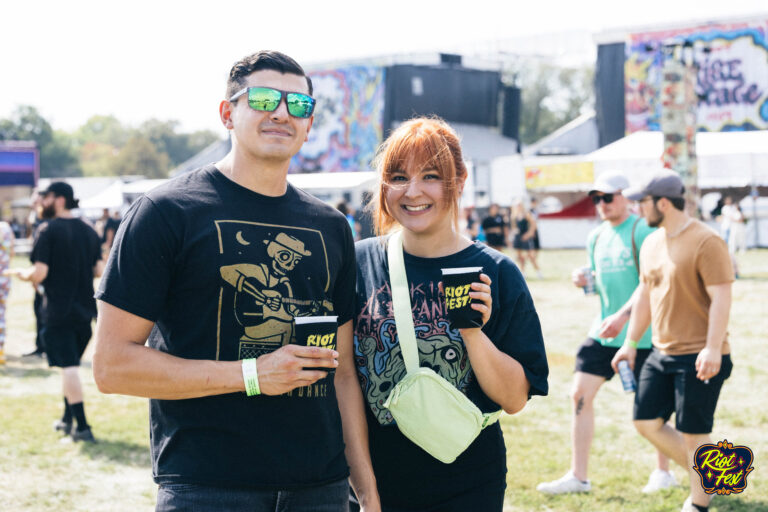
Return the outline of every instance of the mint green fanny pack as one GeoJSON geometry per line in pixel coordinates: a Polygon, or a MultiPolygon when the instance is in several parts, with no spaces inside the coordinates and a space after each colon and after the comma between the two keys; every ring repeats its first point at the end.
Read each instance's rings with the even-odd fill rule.
{"type": "Polygon", "coordinates": [[[451,463],[467,449],[485,427],[497,421],[502,411],[485,414],[458,389],[431,369],[419,367],[418,351],[403,257],[402,235],[399,231],[391,236],[388,243],[388,256],[393,306],[398,338],[406,368],[407,375],[396,384],[384,404],[391,413],[399,429],[406,437],[443,463],[451,463]]]}

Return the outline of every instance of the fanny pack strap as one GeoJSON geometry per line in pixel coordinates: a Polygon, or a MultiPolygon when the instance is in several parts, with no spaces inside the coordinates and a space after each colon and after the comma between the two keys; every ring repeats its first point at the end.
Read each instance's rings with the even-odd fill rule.
{"type": "Polygon", "coordinates": [[[388,243],[388,256],[389,272],[392,290],[392,298],[397,334],[407,373],[412,373],[419,368],[418,352],[411,308],[410,293],[408,287],[404,263],[402,239],[402,231],[398,231],[390,236],[388,243]]]}
{"type": "MultiPolygon", "coordinates": [[[[410,294],[408,287],[404,262],[402,239],[402,231],[398,231],[389,237],[387,251],[392,298],[397,334],[407,373],[415,372],[419,367],[418,352],[411,307],[410,294]]],[[[482,426],[484,428],[498,420],[502,413],[502,409],[491,413],[483,413],[484,420],[482,426]]]]}

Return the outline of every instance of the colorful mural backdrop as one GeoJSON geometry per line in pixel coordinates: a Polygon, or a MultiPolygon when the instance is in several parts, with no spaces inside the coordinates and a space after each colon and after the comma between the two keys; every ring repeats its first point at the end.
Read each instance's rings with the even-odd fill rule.
{"type": "Polygon", "coordinates": [[[308,140],[303,146],[299,154],[294,157],[291,168],[293,172],[344,171],[371,171],[371,163],[377,147],[382,140],[382,129],[385,92],[384,67],[353,66],[344,68],[309,73],[314,87],[314,96],[317,100],[313,124],[308,140]]]}
{"type": "Polygon", "coordinates": [[[741,23],[703,25],[685,29],[631,34],[626,46],[625,84],[626,133],[631,133],[640,130],[660,130],[662,103],[661,99],[663,51],[664,44],[690,42],[693,46],[694,61],[697,66],[696,92],[698,96],[697,131],[723,131],[768,129],[768,19],[741,23]]]}

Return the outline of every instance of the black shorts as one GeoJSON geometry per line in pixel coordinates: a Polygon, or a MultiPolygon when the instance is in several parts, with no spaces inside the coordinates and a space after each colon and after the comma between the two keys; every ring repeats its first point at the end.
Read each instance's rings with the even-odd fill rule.
{"type": "Polygon", "coordinates": [[[534,249],[534,242],[533,238],[527,240],[523,240],[521,234],[516,234],[513,239],[513,248],[517,250],[530,250],[534,249]]]}
{"type": "MultiPolygon", "coordinates": [[[[615,374],[611,366],[611,362],[619,347],[606,347],[602,345],[596,340],[588,337],[579,348],[576,357],[575,371],[604,377],[606,380],[610,380],[615,374]]],[[[634,369],[635,380],[639,381],[640,370],[649,354],[651,353],[651,349],[638,349],[634,369]]]]}
{"type": "Polygon", "coordinates": [[[712,431],[714,414],[720,391],[725,380],[730,376],[733,366],[729,355],[723,355],[720,372],[707,383],[696,378],[695,362],[698,354],[674,356],[664,355],[657,350],[653,350],[642,370],[638,383],[638,389],[635,397],[634,420],[647,420],[661,418],[666,422],[674,411],[677,431],[690,434],[706,434],[712,431]]]}
{"type": "Polygon", "coordinates": [[[91,325],[91,321],[67,324],[55,325],[47,325],[43,328],[42,335],[45,345],[49,366],[62,368],[75,366],[79,366],[81,358],[87,346],[92,334],[91,325]]]}

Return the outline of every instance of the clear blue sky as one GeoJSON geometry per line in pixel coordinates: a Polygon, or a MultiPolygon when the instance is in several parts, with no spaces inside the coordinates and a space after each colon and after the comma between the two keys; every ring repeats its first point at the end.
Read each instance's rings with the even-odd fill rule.
{"type": "Polygon", "coordinates": [[[491,40],[575,30],[595,32],[666,23],[762,14],[768,19],[768,0],[730,0],[712,3],[698,0],[645,0],[637,3],[612,0],[467,1],[391,0],[377,2],[328,0],[319,1],[293,0],[267,2],[263,0],[207,2],[202,7],[196,2],[172,0],[136,0],[132,2],[15,0],[3,4],[0,43],[0,117],[7,117],[18,104],[33,104],[57,128],[71,130],[95,114],[110,114],[131,125],[152,117],[180,120],[184,130],[212,129],[224,135],[216,114],[228,70],[235,59],[259,49],[277,49],[289,54],[307,67],[318,62],[371,56],[431,52],[491,40]]]}

